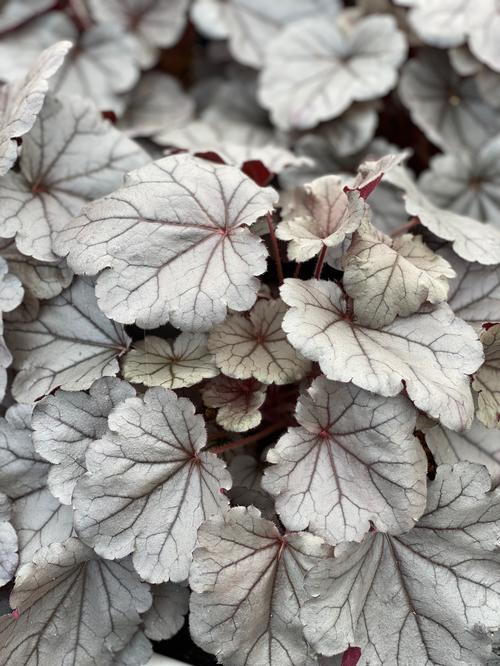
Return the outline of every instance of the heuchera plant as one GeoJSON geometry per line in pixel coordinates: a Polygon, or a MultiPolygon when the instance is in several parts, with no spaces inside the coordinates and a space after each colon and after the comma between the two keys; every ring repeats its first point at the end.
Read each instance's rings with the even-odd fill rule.
{"type": "Polygon", "coordinates": [[[475,666],[500,663],[500,516],[500,8],[496,0],[360,0],[355,4],[332,0],[4,0],[0,5],[0,307],[2,313],[0,455],[0,661],[4,666],[139,666],[148,662],[154,642],[172,638],[187,620],[193,642],[226,666],[475,666]]]}

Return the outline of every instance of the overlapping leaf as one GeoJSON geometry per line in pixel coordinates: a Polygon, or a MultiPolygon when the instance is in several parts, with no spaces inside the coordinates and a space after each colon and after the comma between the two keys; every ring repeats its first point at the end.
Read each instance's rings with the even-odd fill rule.
{"type": "Polygon", "coordinates": [[[195,121],[180,129],[176,129],[160,132],[155,135],[155,140],[161,145],[188,150],[193,153],[215,153],[227,164],[241,168],[248,162],[259,161],[272,173],[279,174],[285,167],[301,165],[308,161],[306,157],[298,157],[279,143],[277,139],[270,130],[246,123],[236,122],[229,122],[227,118],[215,121],[201,120],[195,121]]]}
{"type": "Polygon", "coordinates": [[[360,544],[346,546],[337,558],[320,563],[308,577],[307,588],[314,598],[306,606],[301,616],[308,640],[323,654],[336,654],[351,644],[361,646],[362,663],[378,664],[445,664],[449,666],[485,663],[490,643],[487,632],[498,628],[500,607],[499,556],[495,550],[500,516],[500,499],[497,491],[488,493],[491,482],[485,468],[465,463],[452,466],[439,466],[435,480],[430,485],[426,512],[414,529],[400,536],[372,533],[360,544]]]}
{"type": "Polygon", "coordinates": [[[157,71],[151,71],[144,74],[131,93],[127,108],[119,123],[119,127],[125,131],[129,136],[153,136],[164,131],[167,127],[169,131],[185,125],[190,121],[194,111],[194,102],[182,89],[179,83],[175,78],[157,71]]]}
{"type": "Polygon", "coordinates": [[[437,464],[454,464],[461,461],[467,461],[485,466],[495,481],[500,479],[500,450],[498,432],[494,430],[489,430],[475,419],[471,428],[463,432],[457,433],[437,424],[425,430],[425,440],[431,451],[437,464]]]}
{"type": "Polygon", "coordinates": [[[360,541],[373,523],[378,530],[400,533],[411,529],[424,510],[427,461],[423,450],[413,434],[416,416],[412,405],[403,397],[385,398],[368,393],[349,384],[343,385],[321,378],[314,381],[308,392],[299,399],[295,417],[301,427],[290,429],[267,454],[267,461],[273,464],[264,471],[263,488],[277,497],[276,508],[284,525],[291,530],[309,529],[334,545],[346,541],[360,541]]]}
{"type": "Polygon", "coordinates": [[[260,512],[252,506],[247,509],[238,507],[230,510],[226,515],[204,523],[199,532],[199,544],[190,574],[190,584],[192,588],[190,626],[194,640],[204,649],[216,655],[219,662],[233,666],[259,666],[264,663],[273,666],[286,663],[313,666],[318,662],[303,637],[299,619],[299,611],[306,598],[304,587],[304,574],[320,559],[328,555],[329,551],[316,536],[305,533],[281,535],[274,523],[260,517],[260,512]]]}
{"type": "Polygon", "coordinates": [[[409,215],[417,217],[419,222],[439,238],[451,242],[453,249],[459,256],[467,261],[490,265],[500,263],[500,227],[493,226],[436,206],[419,190],[407,172],[401,168],[397,168],[387,175],[388,181],[400,189],[404,194],[405,207],[409,215]]]}
{"type": "Polygon", "coordinates": [[[87,30],[80,31],[66,13],[58,11],[48,13],[27,23],[20,29],[3,36],[0,45],[0,78],[8,82],[25,75],[32,63],[42,50],[61,40],[68,40],[74,45],[71,57],[55,77],[53,86],[56,91],[72,95],[76,94],[91,100],[101,109],[120,111],[123,105],[120,94],[129,91],[139,79],[139,68],[135,41],[116,24],[104,24],[92,26],[87,30]]]}
{"type": "Polygon", "coordinates": [[[266,398],[266,386],[252,378],[243,380],[235,379],[222,375],[207,383],[202,390],[203,402],[209,407],[217,409],[216,422],[227,431],[242,432],[252,429],[259,425],[262,419],[260,409],[266,398]]]}
{"type": "Polygon", "coordinates": [[[459,151],[470,150],[477,150],[500,131],[500,121],[496,112],[480,98],[474,79],[459,77],[453,70],[445,53],[432,50],[422,52],[417,58],[409,61],[403,69],[399,90],[403,102],[410,112],[412,119],[422,130],[431,141],[442,148],[459,151]]]}
{"type": "Polygon", "coordinates": [[[123,364],[123,371],[125,378],[134,383],[141,383],[147,386],[162,386],[166,388],[177,389],[194,385],[206,378],[215,377],[219,372],[215,364],[214,357],[207,347],[207,336],[203,334],[195,334],[183,332],[174,340],[168,340],[154,336],[147,336],[142,340],[134,344],[134,348],[126,354],[123,364]]]}
{"type": "Polygon", "coordinates": [[[9,498],[0,491],[0,587],[9,582],[13,577],[18,564],[18,541],[16,532],[11,523],[9,522],[11,517],[11,507],[9,498]]]}
{"type": "Polygon", "coordinates": [[[346,291],[354,300],[353,310],[356,321],[376,328],[389,324],[398,316],[407,316],[417,312],[424,302],[439,303],[447,300],[448,290],[448,278],[454,277],[455,273],[448,263],[426,246],[420,237],[407,234],[398,237],[393,240],[382,236],[375,228],[364,225],[354,235],[349,249],[343,258],[344,276],[343,283],[346,291]]]}
{"type": "Polygon", "coordinates": [[[495,324],[482,332],[480,338],[484,348],[485,360],[483,364],[474,377],[472,387],[478,393],[477,398],[478,403],[477,416],[480,421],[489,428],[500,428],[500,324],[495,324]]]}
{"type": "Polygon", "coordinates": [[[34,298],[47,300],[59,295],[64,288],[68,287],[72,279],[72,273],[64,262],[51,263],[38,261],[32,257],[25,256],[19,252],[13,239],[0,239],[0,255],[8,261],[9,269],[21,282],[25,290],[34,298]]]}
{"type": "Polygon", "coordinates": [[[31,436],[31,407],[24,405],[16,405],[7,410],[5,418],[0,421],[0,488],[13,500],[12,513],[12,523],[18,534],[21,563],[28,562],[41,547],[65,540],[71,535],[73,528],[72,508],[61,505],[59,501],[51,495],[46,486],[49,465],[38,456],[33,447],[31,436]]]}
{"type": "Polygon", "coordinates": [[[476,263],[470,263],[463,260],[448,248],[442,248],[440,253],[452,266],[456,273],[456,277],[450,283],[449,303],[456,315],[462,318],[476,329],[480,331],[483,323],[494,321],[498,318],[500,303],[500,268],[496,266],[486,266],[476,263]]]}
{"type": "Polygon", "coordinates": [[[5,175],[17,160],[17,145],[15,140],[30,131],[42,107],[48,88],[48,81],[62,65],[64,58],[71,46],[71,42],[63,41],[45,50],[22,79],[0,87],[0,176],[5,175]]]}
{"type": "Polygon", "coordinates": [[[284,318],[283,325],[289,340],[306,358],[319,362],[321,369],[329,379],[345,382],[351,381],[361,388],[386,396],[395,396],[403,390],[403,383],[410,398],[416,406],[452,429],[459,430],[471,425],[474,412],[469,377],[481,364],[483,357],[482,348],[472,328],[456,317],[445,303],[433,309],[427,308],[412,316],[401,318],[380,329],[363,326],[353,320],[341,290],[335,283],[315,280],[305,281],[287,279],[281,290],[282,298],[291,308],[284,318]]]}
{"type": "Polygon", "coordinates": [[[340,116],[353,102],[370,100],[383,96],[393,88],[397,80],[397,69],[405,58],[407,46],[404,36],[397,28],[392,16],[371,16],[362,18],[356,23],[341,22],[330,16],[320,16],[297,21],[286,28],[271,43],[266,54],[266,60],[260,83],[260,99],[263,105],[270,110],[274,123],[282,129],[298,128],[305,129],[316,126],[319,122],[340,116]]]}
{"type": "Polygon", "coordinates": [[[339,10],[340,3],[336,0],[282,0],[274,5],[263,0],[196,0],[192,10],[192,18],[200,31],[212,38],[229,38],[229,47],[234,58],[243,64],[255,67],[261,67],[264,61],[265,53],[270,42],[286,25],[308,16],[334,14],[339,10]]]}
{"type": "Polygon", "coordinates": [[[89,473],[77,484],[74,495],[75,522],[79,535],[105,557],[118,558],[133,552],[134,566],[143,578],[152,582],[181,581],[187,577],[198,527],[207,517],[223,512],[228,502],[219,489],[231,487],[231,480],[224,464],[213,454],[201,451],[206,442],[206,433],[202,416],[195,415],[193,403],[184,398],[178,398],[170,389],[152,388],[141,398],[130,398],[116,408],[109,417],[108,424],[111,432],[89,446],[86,460],[89,473]]]}
{"type": "Polygon", "coordinates": [[[23,299],[24,291],[22,284],[18,277],[10,271],[10,267],[3,257],[0,257],[0,314],[4,312],[10,312],[19,306],[23,299]]]}
{"type": "Polygon", "coordinates": [[[68,263],[75,271],[94,274],[109,266],[96,280],[100,308],[109,316],[124,323],[136,322],[146,327],[154,327],[169,320],[178,327],[203,330],[224,319],[228,308],[246,311],[256,300],[258,281],[254,276],[265,271],[267,252],[262,242],[246,228],[272,208],[278,196],[272,189],[260,188],[237,169],[200,160],[187,155],[176,155],[159,160],[128,175],[124,186],[113,194],[87,206],[81,216],[68,225],[56,242],[56,251],[68,255],[68,263]]]}
{"type": "Polygon", "coordinates": [[[36,404],[32,418],[33,440],[35,451],[44,459],[52,463],[48,476],[48,486],[52,494],[64,504],[70,504],[74,487],[77,482],[85,473],[85,454],[91,442],[100,438],[107,432],[107,418],[112,409],[127,398],[134,396],[134,389],[124,381],[109,377],[105,377],[93,383],[88,393],[57,390],[54,395],[48,396],[36,404]]]}
{"type": "Polygon", "coordinates": [[[368,213],[366,205],[357,193],[345,194],[342,178],[335,176],[324,176],[296,189],[291,200],[283,213],[283,219],[278,226],[276,233],[279,239],[288,241],[288,259],[300,262],[308,260],[318,254],[323,247],[333,248],[343,243],[347,235],[355,231],[368,213]]]}
{"type": "Polygon", "coordinates": [[[217,367],[226,375],[238,379],[248,379],[252,377],[265,384],[284,384],[296,382],[304,377],[309,368],[309,364],[303,357],[299,356],[287,340],[282,327],[282,322],[287,308],[281,300],[270,300],[260,299],[248,316],[233,313],[224,323],[218,325],[209,335],[208,348],[214,354],[217,367]]]}
{"type": "Polygon", "coordinates": [[[77,280],[57,297],[46,302],[41,306],[38,318],[31,322],[8,322],[7,337],[14,356],[14,367],[19,371],[12,386],[13,395],[20,401],[31,402],[59,387],[73,391],[89,388],[93,381],[101,377],[115,375],[119,369],[117,357],[127,350],[130,340],[122,327],[107,319],[97,307],[93,284],[82,278],[77,280]]]}
{"type": "Polygon", "coordinates": [[[500,187],[500,135],[490,141],[480,150],[470,155],[445,154],[437,156],[430,161],[430,169],[423,174],[419,183],[422,190],[439,208],[451,210],[461,215],[467,216],[483,222],[491,222],[500,228],[500,196],[498,192],[500,187]]]}
{"type": "Polygon", "coordinates": [[[148,160],[145,152],[102,119],[96,108],[91,102],[75,97],[54,98],[47,97],[41,113],[33,129],[23,142],[23,151],[20,161],[20,173],[10,172],[0,183],[1,212],[0,217],[0,234],[9,237],[16,235],[16,243],[21,252],[42,261],[53,261],[59,259],[53,250],[53,239],[80,210],[85,203],[111,191],[120,185],[125,171],[141,166],[148,160]],[[93,146],[92,154],[88,153],[89,141],[93,146]]]}
{"type": "Polygon", "coordinates": [[[47,666],[59,666],[65,659],[83,666],[110,666],[113,661],[112,652],[122,649],[132,637],[140,621],[139,613],[147,610],[151,603],[151,596],[147,585],[141,581],[128,562],[112,562],[99,559],[92,550],[72,537],[63,543],[46,547],[34,555],[33,560],[19,570],[10,603],[20,614],[18,619],[8,616],[0,617],[0,652],[2,663],[6,666],[41,663],[47,666]]]}
{"type": "Polygon", "coordinates": [[[156,58],[155,47],[170,47],[178,41],[186,24],[186,16],[189,0],[108,0],[104,3],[99,0],[90,0],[90,7],[93,17],[99,22],[109,25],[116,24],[133,35],[137,39],[141,63],[144,67],[148,67],[154,64],[156,58]]]}
{"type": "Polygon", "coordinates": [[[189,591],[187,587],[169,582],[158,585],[151,588],[153,599],[152,605],[143,617],[144,631],[149,638],[156,641],[167,640],[173,636],[180,630],[184,623],[184,616],[188,613],[189,599],[189,591]]]}

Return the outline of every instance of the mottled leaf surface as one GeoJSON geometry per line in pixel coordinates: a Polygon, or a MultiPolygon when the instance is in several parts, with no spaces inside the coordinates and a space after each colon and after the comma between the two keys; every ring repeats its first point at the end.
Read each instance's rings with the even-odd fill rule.
{"type": "Polygon", "coordinates": [[[187,398],[178,398],[170,389],[152,388],[142,397],[129,398],[112,412],[108,420],[110,432],[89,446],[86,460],[89,473],[76,486],[74,498],[76,528],[80,536],[105,557],[120,558],[134,551],[133,564],[144,579],[157,583],[170,580],[178,582],[187,578],[198,527],[209,516],[220,513],[227,507],[227,501],[220,488],[230,488],[231,480],[223,462],[213,454],[201,451],[207,441],[203,418],[195,414],[193,405],[187,398]]]}
{"type": "Polygon", "coordinates": [[[206,378],[215,377],[219,372],[215,365],[213,354],[207,349],[207,338],[206,334],[182,332],[175,340],[168,340],[155,336],[148,336],[134,344],[134,348],[126,354],[123,364],[123,372],[126,379],[134,383],[141,383],[147,386],[162,386],[166,388],[177,389],[194,385],[206,378]]]}
{"type": "Polygon", "coordinates": [[[246,227],[273,208],[278,196],[272,189],[259,187],[236,168],[214,164],[185,155],[175,155],[152,163],[128,175],[124,186],[111,195],[89,205],[59,236],[56,250],[68,256],[68,263],[75,271],[94,274],[108,267],[97,279],[97,294],[101,309],[109,316],[124,323],[136,323],[149,329],[169,320],[178,328],[204,330],[223,320],[229,307],[235,310],[246,310],[255,302],[258,286],[257,275],[265,271],[267,252],[261,241],[246,227]]]}
{"type": "Polygon", "coordinates": [[[291,308],[285,316],[283,326],[291,343],[307,358],[319,362],[321,369],[329,379],[345,382],[351,381],[359,387],[386,396],[394,396],[401,392],[404,385],[410,398],[416,406],[452,429],[461,430],[471,425],[474,412],[469,377],[481,364],[483,357],[482,348],[472,328],[456,317],[445,303],[433,309],[427,308],[412,316],[397,319],[392,323],[380,329],[359,325],[349,315],[342,291],[335,283],[315,280],[305,281],[287,279],[281,290],[282,298],[291,308]]]}
{"type": "Polygon", "coordinates": [[[386,398],[369,393],[350,384],[342,385],[319,377],[299,399],[295,417],[301,427],[290,429],[267,454],[267,461],[273,464],[264,471],[263,488],[277,497],[276,509],[284,525],[291,530],[308,529],[334,545],[346,541],[360,541],[373,523],[378,530],[400,533],[411,529],[424,510],[427,461],[423,450],[413,434],[416,416],[412,406],[405,397],[386,398]]]}
{"type": "Polygon", "coordinates": [[[318,662],[303,637],[299,619],[299,611],[306,598],[304,587],[304,575],[320,559],[328,555],[329,550],[318,537],[304,533],[281,535],[274,523],[260,517],[260,512],[253,507],[245,508],[238,507],[230,510],[226,515],[204,523],[199,532],[199,544],[190,574],[190,584],[192,589],[190,626],[194,641],[207,651],[216,654],[218,662],[234,666],[250,666],[292,664],[312,666],[318,662]]]}
{"type": "Polygon", "coordinates": [[[449,666],[479,665],[485,662],[490,647],[487,632],[498,628],[500,603],[499,556],[495,551],[500,515],[500,499],[497,491],[489,493],[490,481],[486,469],[467,463],[438,467],[436,478],[430,485],[426,512],[414,529],[400,537],[371,532],[361,544],[346,546],[337,558],[320,563],[308,577],[307,586],[313,597],[302,613],[306,636],[322,654],[333,654],[346,648],[351,643],[361,647],[360,665],[410,664],[445,664],[449,666]]]}
{"type": "Polygon", "coordinates": [[[119,371],[117,357],[126,350],[130,341],[122,326],[107,319],[97,307],[93,284],[83,279],[78,279],[57,297],[46,302],[42,305],[37,319],[31,322],[9,322],[7,335],[14,357],[14,367],[19,370],[12,387],[13,395],[20,401],[29,402],[44,396],[59,387],[72,391],[86,389],[97,379],[103,376],[113,376],[119,371]]]}

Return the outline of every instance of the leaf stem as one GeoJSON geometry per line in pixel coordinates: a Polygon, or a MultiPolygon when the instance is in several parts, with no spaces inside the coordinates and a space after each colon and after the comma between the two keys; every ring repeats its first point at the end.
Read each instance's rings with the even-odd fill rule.
{"type": "Polygon", "coordinates": [[[323,245],[319,255],[317,261],[314,273],[314,278],[319,280],[320,278],[326,255],[328,249],[326,245],[323,245]]]}
{"type": "Polygon", "coordinates": [[[209,448],[208,451],[218,454],[221,453],[250,444],[254,443],[273,433],[286,427],[289,423],[289,419],[285,419],[271,424],[265,428],[253,434],[241,439],[221,445],[209,448]]]}
{"type": "Polygon", "coordinates": [[[272,216],[269,212],[266,215],[271,241],[272,250],[278,278],[280,285],[282,285],[284,281],[284,277],[283,270],[280,253],[278,241],[274,229],[272,220],[272,216]]]}
{"type": "Polygon", "coordinates": [[[296,264],[293,276],[294,278],[298,278],[299,277],[302,265],[300,262],[296,264]]]}
{"type": "Polygon", "coordinates": [[[392,231],[390,234],[391,237],[395,237],[412,229],[420,224],[420,220],[416,217],[412,217],[410,221],[392,231]]]}

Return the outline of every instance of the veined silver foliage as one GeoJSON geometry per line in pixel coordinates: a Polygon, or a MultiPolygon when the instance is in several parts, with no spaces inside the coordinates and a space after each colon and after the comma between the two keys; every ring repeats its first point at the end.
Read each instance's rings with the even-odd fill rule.
{"type": "Polygon", "coordinates": [[[0,664],[7,666],[147,666],[157,646],[189,665],[200,648],[226,666],[492,666],[498,662],[500,627],[500,4],[499,0],[225,0],[0,0],[0,664]]]}

